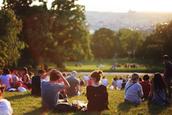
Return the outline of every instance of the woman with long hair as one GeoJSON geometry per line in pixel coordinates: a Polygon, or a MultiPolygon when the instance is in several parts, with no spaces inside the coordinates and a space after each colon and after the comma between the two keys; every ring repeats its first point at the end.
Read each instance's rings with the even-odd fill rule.
{"type": "Polygon", "coordinates": [[[167,103],[167,102],[166,87],[165,82],[161,74],[159,73],[155,73],[153,78],[152,81],[151,87],[150,94],[149,94],[151,98],[151,102],[155,104],[162,105],[168,104],[167,103]]]}

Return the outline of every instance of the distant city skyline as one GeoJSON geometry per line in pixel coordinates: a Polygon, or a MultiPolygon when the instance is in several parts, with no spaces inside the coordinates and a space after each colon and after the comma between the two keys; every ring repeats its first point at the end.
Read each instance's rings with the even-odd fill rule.
{"type": "MultiPolygon", "coordinates": [[[[78,3],[85,6],[86,11],[90,11],[105,12],[128,12],[129,10],[139,12],[172,12],[172,0],[78,0],[77,3],[78,3]]],[[[47,5],[49,9],[53,0],[47,0],[48,2],[49,3],[47,5]]],[[[0,0],[0,6],[2,6],[2,1],[4,0],[0,0]]],[[[34,4],[38,4],[36,1],[34,4]]]]}

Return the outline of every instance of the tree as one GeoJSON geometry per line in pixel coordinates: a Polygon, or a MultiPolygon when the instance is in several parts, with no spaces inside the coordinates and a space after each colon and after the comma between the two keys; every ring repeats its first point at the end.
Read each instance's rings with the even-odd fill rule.
{"type": "Polygon", "coordinates": [[[29,5],[35,0],[23,0],[26,1],[21,3],[22,0],[16,0],[18,1],[11,0],[12,2],[11,3],[7,2],[7,6],[13,8],[17,13],[19,18],[20,17],[21,18],[23,22],[23,27],[21,35],[20,33],[20,37],[28,46],[28,48],[24,51],[23,55],[22,62],[28,62],[31,64],[38,63],[36,64],[43,63],[54,63],[59,66],[63,67],[63,62],[67,60],[76,60],[87,59],[91,57],[89,34],[86,24],[85,19],[85,14],[84,16],[85,11],[84,7],[75,3],[77,1],[75,0],[55,0],[53,1],[51,10],[48,10],[45,5],[47,5],[46,4],[45,0],[40,0],[38,1],[43,2],[43,5],[37,6],[33,6],[29,5]],[[29,61],[24,61],[27,59],[34,59],[29,61]],[[17,9],[25,9],[22,11],[17,9]],[[26,57],[29,56],[30,58],[26,57]]]}
{"type": "Polygon", "coordinates": [[[168,23],[157,24],[155,30],[153,31],[151,35],[149,35],[143,45],[145,45],[142,48],[145,55],[144,56],[144,57],[149,58],[160,60],[162,57],[162,55],[167,54],[171,56],[172,56],[171,50],[172,48],[172,21],[168,23]]]}
{"type": "Polygon", "coordinates": [[[143,42],[143,38],[142,33],[136,30],[130,29],[120,29],[118,33],[119,38],[121,43],[121,46],[123,50],[124,54],[127,54],[132,57],[135,57],[135,55],[137,51],[142,44],[143,42]]]}
{"type": "Polygon", "coordinates": [[[85,11],[84,7],[80,5],[75,3],[77,1],[75,0],[54,0],[54,3],[53,1],[51,11],[54,20],[53,21],[51,31],[52,32],[54,41],[57,45],[56,49],[54,49],[54,53],[55,59],[51,59],[53,60],[60,61],[60,63],[67,59],[70,60],[76,60],[87,59],[91,57],[90,43],[89,37],[89,33],[86,24],[85,15],[85,11]],[[59,58],[55,58],[58,56],[60,56],[59,58]]]}
{"type": "Polygon", "coordinates": [[[116,53],[118,52],[117,49],[118,39],[116,36],[115,32],[109,29],[105,28],[100,28],[99,30],[95,31],[95,33],[93,35],[91,43],[92,47],[92,49],[93,53],[96,58],[112,58],[115,54],[116,53]]]}
{"type": "Polygon", "coordinates": [[[8,66],[9,66],[17,62],[17,61],[20,57],[20,52],[25,46],[23,42],[19,40],[18,36],[21,31],[22,27],[22,25],[21,21],[17,19],[13,11],[9,9],[2,9],[4,10],[0,10],[0,61],[1,59],[0,65],[1,67],[8,66]]]}

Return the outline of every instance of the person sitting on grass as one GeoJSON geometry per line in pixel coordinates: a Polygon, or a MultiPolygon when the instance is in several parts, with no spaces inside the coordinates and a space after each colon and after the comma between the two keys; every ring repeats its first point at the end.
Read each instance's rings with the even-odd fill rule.
{"type": "Polygon", "coordinates": [[[144,95],[143,97],[144,99],[148,99],[148,98],[150,91],[150,86],[151,84],[149,80],[149,75],[144,75],[143,77],[143,81],[141,82],[140,83],[142,87],[144,95]]]}
{"type": "Polygon", "coordinates": [[[66,79],[70,85],[70,86],[71,87],[66,90],[67,94],[67,96],[72,97],[80,94],[80,82],[78,78],[77,77],[77,72],[76,71],[72,71],[71,73],[66,79]]]}
{"type": "Polygon", "coordinates": [[[152,84],[150,90],[150,96],[149,94],[150,98],[150,102],[154,104],[163,105],[164,105],[168,104],[166,92],[166,87],[165,82],[163,78],[160,73],[155,73],[153,78],[152,80],[152,84]]]}
{"type": "Polygon", "coordinates": [[[4,68],[3,71],[3,73],[0,77],[0,84],[1,84],[5,85],[6,89],[4,89],[8,91],[11,87],[12,83],[13,83],[12,78],[10,74],[10,70],[6,68],[4,68]]]}
{"type": "Polygon", "coordinates": [[[42,81],[41,86],[41,90],[42,104],[43,108],[45,111],[50,110],[51,110],[55,109],[58,104],[59,100],[59,95],[60,91],[71,86],[69,84],[67,81],[63,76],[61,72],[56,70],[57,69],[54,69],[48,72],[48,73],[50,76],[50,80],[49,82],[45,81],[42,81]],[[63,83],[59,83],[59,81],[61,81],[62,79],[63,83]]]}
{"type": "Polygon", "coordinates": [[[9,101],[3,98],[3,94],[5,89],[5,86],[4,85],[0,85],[0,115],[12,115],[13,114],[13,110],[9,101]]]}
{"type": "Polygon", "coordinates": [[[32,89],[31,94],[35,96],[41,96],[41,77],[45,74],[45,70],[38,70],[38,75],[32,77],[32,89]]]}
{"type": "Polygon", "coordinates": [[[89,86],[87,86],[86,91],[86,96],[88,101],[87,108],[88,111],[100,111],[108,109],[108,95],[106,86],[99,84],[99,82],[101,78],[102,75],[103,77],[103,75],[102,71],[93,71],[91,74],[92,84],[89,86]]]}
{"type": "Polygon", "coordinates": [[[141,103],[142,99],[143,93],[142,87],[139,82],[139,75],[135,73],[133,74],[132,75],[131,80],[126,83],[125,90],[125,101],[131,103],[136,104],[136,105],[141,103]]]}
{"type": "Polygon", "coordinates": [[[123,81],[124,80],[120,77],[116,82],[117,87],[116,88],[117,90],[121,90],[123,81]]]}
{"type": "Polygon", "coordinates": [[[110,87],[110,89],[116,89],[117,85],[117,78],[115,76],[112,81],[112,83],[110,87]]]}
{"type": "Polygon", "coordinates": [[[104,75],[101,81],[102,85],[106,86],[107,88],[108,84],[108,80],[104,75]]]}

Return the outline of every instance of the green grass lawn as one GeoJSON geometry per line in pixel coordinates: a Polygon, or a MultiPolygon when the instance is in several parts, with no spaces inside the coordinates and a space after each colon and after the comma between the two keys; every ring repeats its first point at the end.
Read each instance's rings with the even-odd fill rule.
{"type": "MultiPolygon", "coordinates": [[[[140,105],[136,106],[129,104],[124,103],[124,91],[119,91],[115,90],[111,91],[110,90],[108,91],[109,95],[109,110],[101,112],[102,115],[142,115],[148,115],[146,114],[157,115],[159,114],[164,115],[171,115],[172,110],[172,106],[168,107],[164,107],[155,105],[148,105],[147,101],[144,102],[140,105]]],[[[39,115],[41,110],[41,99],[37,97],[30,96],[30,94],[29,92],[25,93],[11,92],[6,92],[5,96],[11,103],[14,110],[14,115],[18,115],[22,114],[29,115],[39,115]]],[[[86,101],[86,98],[83,93],[83,95],[71,98],[70,97],[70,101],[75,100],[79,100],[86,101]]],[[[83,115],[86,113],[67,113],[63,114],[57,113],[51,113],[51,112],[47,114],[49,114],[68,115],[83,115]]],[[[96,114],[95,112],[94,114],[96,114]]]]}
{"type": "Polygon", "coordinates": [[[73,70],[85,72],[94,71],[92,70],[100,69],[107,72],[161,72],[163,71],[163,67],[160,61],[160,63],[155,63],[149,60],[140,60],[134,59],[124,58],[122,59],[116,59],[100,60],[87,61],[75,62],[66,62],[65,65],[65,71],[73,71],[73,70]],[[139,66],[140,67],[132,68],[127,68],[123,66],[121,67],[119,67],[114,70],[111,69],[113,64],[122,64],[120,65],[129,64],[138,64],[139,66]],[[76,66],[76,64],[81,64],[81,66],[76,66]],[[103,66],[99,67],[100,63],[103,66]]]}
{"type": "MultiPolygon", "coordinates": [[[[172,111],[172,106],[166,107],[154,105],[148,105],[148,102],[146,101],[141,104],[137,106],[132,105],[130,104],[124,103],[124,92],[122,89],[121,91],[117,90],[112,90],[108,89],[109,99],[109,110],[101,112],[101,115],[150,115],[156,115],[160,114],[161,115],[171,115],[172,111]]],[[[23,93],[15,92],[5,92],[5,98],[7,98],[11,103],[14,111],[14,115],[18,115],[22,114],[29,115],[39,115],[41,111],[41,98],[37,97],[34,97],[30,95],[30,92],[23,93]]],[[[87,100],[85,96],[85,87],[83,87],[82,94],[81,96],[77,96],[72,98],[69,98],[70,103],[71,102],[74,100],[79,100],[84,101],[86,102],[87,100]]],[[[85,115],[86,113],[64,113],[66,114],[54,113],[50,112],[48,114],[68,115],[85,115]]],[[[111,81],[113,76],[107,76],[108,80],[111,81]]],[[[93,114],[100,115],[99,113],[87,113],[88,115],[93,114]]]]}

